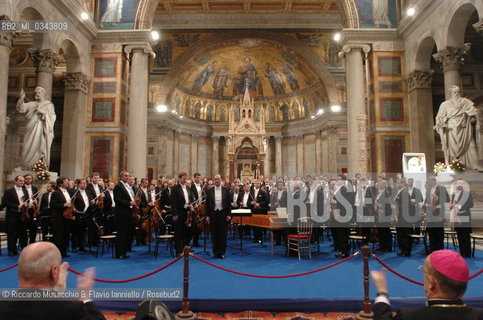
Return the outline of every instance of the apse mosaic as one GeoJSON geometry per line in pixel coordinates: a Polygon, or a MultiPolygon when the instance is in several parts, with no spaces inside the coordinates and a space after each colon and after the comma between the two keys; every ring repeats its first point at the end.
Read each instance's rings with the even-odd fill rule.
{"type": "Polygon", "coordinates": [[[212,121],[227,121],[226,113],[229,106],[237,103],[247,89],[256,104],[266,112],[266,119],[270,122],[296,120],[315,114],[315,110],[327,104],[327,100],[324,87],[310,67],[288,47],[278,43],[260,39],[239,39],[226,42],[205,52],[191,61],[180,75],[176,88],[171,95],[171,104],[177,112],[191,118],[212,121]]]}

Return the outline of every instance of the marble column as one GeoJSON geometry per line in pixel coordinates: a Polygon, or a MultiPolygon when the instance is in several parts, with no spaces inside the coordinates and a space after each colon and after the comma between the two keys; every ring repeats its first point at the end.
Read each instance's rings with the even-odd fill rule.
{"type": "MultiPolygon", "coordinates": [[[[16,35],[12,33],[0,33],[0,151],[3,155],[5,151],[7,106],[8,88],[9,64],[9,51],[13,44],[13,41],[16,35]]],[[[0,171],[1,175],[0,182],[0,194],[3,194],[4,189],[4,181],[3,177],[4,175],[5,157],[1,155],[0,160],[0,171]]],[[[9,20],[7,16],[2,16],[2,20],[9,20]]]]}
{"type": "Polygon", "coordinates": [[[219,173],[219,143],[220,137],[218,136],[213,136],[212,152],[213,161],[212,166],[212,176],[218,173],[219,173]]]}
{"type": "Polygon", "coordinates": [[[57,67],[61,61],[60,56],[56,53],[50,49],[29,49],[29,54],[30,58],[33,62],[37,75],[37,80],[36,85],[45,89],[46,92],[45,99],[51,101],[52,96],[52,89],[53,75],[57,67]]]}
{"type": "Polygon", "coordinates": [[[304,137],[303,135],[301,136],[297,136],[296,139],[296,153],[297,151],[296,157],[297,171],[297,175],[300,176],[304,175],[304,137]]]}
{"type": "Polygon", "coordinates": [[[445,94],[445,99],[447,100],[451,98],[450,90],[451,86],[455,85],[460,87],[462,93],[461,67],[461,63],[464,59],[470,49],[470,44],[465,44],[463,47],[459,48],[449,46],[439,51],[435,54],[433,56],[434,59],[442,64],[444,74],[445,94]]]}
{"type": "MultiPolygon", "coordinates": [[[[346,70],[350,70],[350,76],[347,77],[347,93],[348,147],[348,171],[351,176],[367,168],[360,167],[362,163],[367,163],[367,153],[361,152],[365,147],[359,137],[360,130],[357,117],[362,116],[366,116],[365,95],[365,86],[364,79],[365,75],[363,63],[364,55],[370,52],[370,46],[366,44],[351,44],[343,46],[342,50],[346,57],[346,70]]],[[[336,153],[336,149],[329,149],[329,152],[336,153]]]]}
{"type": "Polygon", "coordinates": [[[433,165],[435,162],[435,152],[434,129],[433,131],[434,121],[432,96],[431,83],[431,71],[426,71],[415,70],[408,75],[409,109],[410,131],[410,152],[420,152],[425,153],[426,157],[427,171],[430,172],[433,170],[433,165]]]}
{"type": "Polygon", "coordinates": [[[283,137],[281,136],[275,136],[275,173],[277,176],[278,177],[282,175],[282,143],[283,137]]]}
{"type": "Polygon", "coordinates": [[[331,174],[337,173],[338,169],[337,162],[337,129],[338,131],[337,126],[328,126],[327,128],[328,160],[328,173],[331,174]]]}
{"type": "Polygon", "coordinates": [[[198,143],[199,137],[195,135],[191,135],[191,174],[193,177],[194,173],[198,172],[198,143]]]}
{"type": "Polygon", "coordinates": [[[229,179],[232,181],[236,178],[235,175],[234,156],[232,153],[228,155],[229,161],[229,179]]]}
{"type": "Polygon", "coordinates": [[[264,176],[269,176],[270,174],[271,155],[270,150],[270,136],[267,136],[266,139],[267,143],[266,144],[265,156],[264,165],[264,176]]]}
{"type": "Polygon", "coordinates": [[[85,137],[87,110],[88,92],[89,78],[83,73],[77,72],[75,73],[66,73],[64,76],[65,89],[64,98],[64,110],[62,130],[62,144],[61,149],[62,153],[60,171],[60,175],[71,178],[75,178],[84,176],[85,149],[85,137]]]}
{"type": "Polygon", "coordinates": [[[158,127],[158,176],[162,175],[165,176],[168,174],[167,169],[168,141],[168,132],[167,128],[162,127],[158,127]]]}
{"type": "Polygon", "coordinates": [[[153,52],[148,44],[138,45],[127,45],[124,50],[130,56],[131,64],[131,70],[129,92],[127,151],[127,169],[135,176],[140,178],[146,176],[147,133],[147,121],[148,89],[149,57],[153,52]]]}
{"type": "Polygon", "coordinates": [[[316,175],[320,175],[321,171],[321,161],[322,157],[321,148],[321,132],[318,130],[314,132],[315,136],[315,173],[316,175]]]}
{"type": "Polygon", "coordinates": [[[177,179],[179,173],[179,137],[180,133],[178,131],[174,131],[173,150],[173,177],[175,177],[177,179]]]}

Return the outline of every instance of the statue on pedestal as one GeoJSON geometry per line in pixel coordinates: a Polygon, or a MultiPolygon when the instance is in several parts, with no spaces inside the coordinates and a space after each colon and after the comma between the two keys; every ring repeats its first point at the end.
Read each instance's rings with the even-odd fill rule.
{"type": "Polygon", "coordinates": [[[478,163],[478,152],[477,152],[479,136],[479,126],[477,109],[474,106],[473,102],[460,96],[460,88],[457,86],[451,86],[451,99],[444,101],[440,107],[436,119],[436,124],[434,128],[440,136],[445,157],[445,162],[448,163],[458,159],[469,169],[476,170],[478,163]]]}
{"type": "Polygon", "coordinates": [[[26,126],[26,130],[23,145],[22,159],[19,167],[30,167],[39,160],[43,160],[43,162],[49,166],[51,146],[54,136],[53,130],[56,117],[54,105],[49,101],[45,99],[45,89],[41,87],[35,87],[35,101],[25,102],[25,93],[22,88],[16,108],[17,112],[25,114],[26,126]]]}

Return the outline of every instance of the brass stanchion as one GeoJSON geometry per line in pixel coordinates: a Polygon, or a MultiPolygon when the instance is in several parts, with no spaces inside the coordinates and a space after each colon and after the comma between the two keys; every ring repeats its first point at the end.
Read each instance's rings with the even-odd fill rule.
{"type": "Polygon", "coordinates": [[[197,315],[190,310],[188,292],[189,294],[189,261],[190,247],[186,245],[183,250],[184,259],[183,278],[183,295],[182,310],[178,312],[175,316],[175,320],[193,320],[197,318],[197,315]]]}
{"type": "Polygon", "coordinates": [[[359,312],[357,318],[366,320],[369,319],[373,319],[373,315],[372,308],[369,296],[369,262],[370,250],[368,246],[365,246],[361,249],[364,256],[363,261],[364,288],[364,293],[363,310],[359,312]]]}

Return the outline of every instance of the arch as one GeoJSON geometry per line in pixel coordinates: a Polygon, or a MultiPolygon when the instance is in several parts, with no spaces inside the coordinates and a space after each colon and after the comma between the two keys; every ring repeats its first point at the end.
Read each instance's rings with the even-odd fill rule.
{"type": "MultiPolygon", "coordinates": [[[[161,1],[158,0],[139,0],[135,16],[134,29],[151,29],[153,25],[154,15],[155,17],[156,9],[161,1]]],[[[346,28],[360,28],[360,22],[358,8],[356,0],[337,0],[343,27],[346,28]]]]}
{"type": "MultiPolygon", "coordinates": [[[[447,26],[446,33],[446,45],[456,47],[461,47],[464,43],[465,33],[468,22],[474,12],[476,11],[478,12],[477,8],[472,3],[468,2],[457,7],[451,17],[447,26]]],[[[481,17],[481,14],[478,16],[481,17]]]]}
{"type": "MultiPolygon", "coordinates": [[[[59,49],[61,48],[63,49],[66,60],[66,73],[80,72],[81,70],[82,63],[81,62],[81,58],[79,54],[78,48],[74,41],[68,38],[65,38],[60,44],[59,49]]],[[[57,52],[60,50],[56,50],[57,52]]]]}
{"type": "Polygon", "coordinates": [[[432,57],[433,50],[436,45],[436,43],[433,37],[429,36],[428,36],[421,41],[417,49],[415,59],[415,69],[417,70],[426,71],[430,69],[430,64],[432,57]]]}
{"type": "Polygon", "coordinates": [[[176,63],[171,69],[167,76],[164,87],[158,92],[157,101],[166,104],[171,100],[171,95],[174,91],[176,85],[179,80],[179,75],[183,72],[186,65],[194,59],[195,59],[208,50],[226,41],[243,38],[256,38],[280,43],[291,48],[295,54],[301,57],[308,66],[312,67],[319,81],[325,90],[331,104],[335,104],[340,103],[335,81],[325,65],[317,55],[309,48],[303,47],[299,45],[292,39],[283,35],[263,30],[234,30],[217,34],[204,40],[196,44],[178,58],[176,63]]]}
{"type": "MultiPolygon", "coordinates": [[[[12,20],[45,20],[44,16],[48,18],[49,14],[45,7],[40,5],[40,1],[30,0],[24,0],[17,3],[12,20]]],[[[31,34],[33,41],[33,47],[38,49],[51,48],[52,46],[52,33],[33,33],[31,34]]]]}

